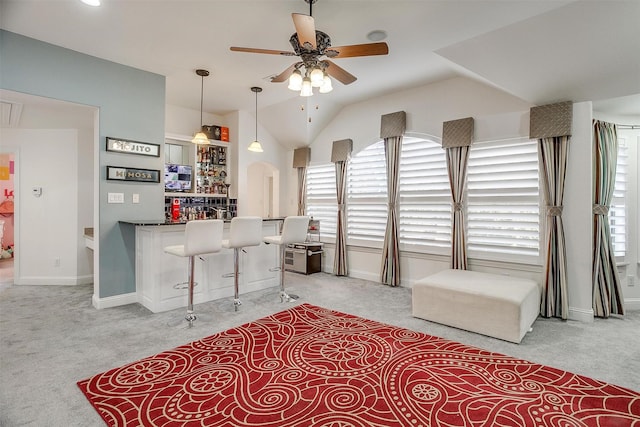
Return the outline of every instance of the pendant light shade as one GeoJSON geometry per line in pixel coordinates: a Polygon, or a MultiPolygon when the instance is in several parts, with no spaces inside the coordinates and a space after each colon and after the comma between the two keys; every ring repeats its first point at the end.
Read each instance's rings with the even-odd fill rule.
{"type": "Polygon", "coordinates": [[[248,151],[257,152],[263,152],[263,148],[258,140],[257,133],[258,118],[257,107],[257,99],[258,93],[262,91],[262,88],[258,87],[252,87],[251,89],[255,94],[255,140],[247,147],[248,151]]]}
{"type": "Polygon", "coordinates": [[[200,115],[200,129],[195,135],[191,142],[198,145],[209,145],[210,142],[206,134],[202,132],[203,102],[203,85],[204,77],[209,76],[209,71],[202,69],[197,69],[196,72],[197,75],[201,76],[201,92],[200,115]]]}

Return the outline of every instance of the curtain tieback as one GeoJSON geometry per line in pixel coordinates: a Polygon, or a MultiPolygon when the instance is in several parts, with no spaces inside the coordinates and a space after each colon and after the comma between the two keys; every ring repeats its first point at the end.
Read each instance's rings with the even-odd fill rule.
{"type": "Polygon", "coordinates": [[[455,202],[454,201],[453,206],[454,211],[458,212],[463,210],[463,203],[461,202],[455,202]]]}
{"type": "Polygon", "coordinates": [[[593,207],[593,214],[596,215],[608,215],[609,207],[610,206],[598,204],[594,204],[593,207]]]}
{"type": "Polygon", "coordinates": [[[338,209],[338,211],[342,212],[343,211],[345,210],[345,204],[343,203],[337,205],[338,209]]]}
{"type": "Polygon", "coordinates": [[[563,206],[547,206],[547,216],[561,216],[563,208],[563,206]]]}

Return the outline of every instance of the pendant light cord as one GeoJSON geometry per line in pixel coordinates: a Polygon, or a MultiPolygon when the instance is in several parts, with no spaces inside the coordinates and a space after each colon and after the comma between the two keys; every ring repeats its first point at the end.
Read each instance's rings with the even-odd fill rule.
{"type": "Polygon", "coordinates": [[[255,91],[255,138],[256,142],[258,140],[257,135],[257,126],[258,120],[257,105],[257,101],[258,91],[255,91]]]}
{"type": "Polygon", "coordinates": [[[201,123],[201,128],[202,130],[203,118],[203,87],[204,75],[202,75],[201,78],[201,103],[200,107],[201,113],[201,118],[200,125],[201,123]]]}

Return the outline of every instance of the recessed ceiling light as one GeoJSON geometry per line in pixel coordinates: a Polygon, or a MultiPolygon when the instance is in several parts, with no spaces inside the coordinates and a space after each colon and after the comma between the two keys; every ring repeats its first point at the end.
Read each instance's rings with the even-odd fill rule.
{"type": "Polygon", "coordinates": [[[101,4],[100,0],[81,0],[83,3],[91,6],[95,6],[96,7],[101,5],[101,4]]]}
{"type": "Polygon", "coordinates": [[[373,30],[367,34],[367,38],[371,41],[376,41],[374,42],[385,40],[387,37],[387,33],[383,30],[373,30]]]}

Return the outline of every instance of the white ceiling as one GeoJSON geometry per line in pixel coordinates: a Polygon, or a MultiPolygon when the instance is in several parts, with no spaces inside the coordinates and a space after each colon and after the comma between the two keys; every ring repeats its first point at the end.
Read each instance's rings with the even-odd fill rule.
{"type": "Polygon", "coordinates": [[[438,1],[368,0],[318,0],[313,7],[316,28],[330,34],[333,46],[367,43],[366,33],[378,29],[386,30],[390,53],[386,56],[334,59],[336,63],[359,78],[348,87],[334,81],[334,91],[304,99],[286,88],[286,83],[269,83],[269,77],[286,69],[297,58],[234,52],[229,51],[230,45],[291,51],[288,39],[294,31],[290,13],[309,13],[309,5],[302,0],[103,0],[100,8],[89,7],[76,0],[0,0],[0,28],[98,57],[166,76],[166,103],[199,110],[201,78],[194,73],[197,68],[207,68],[212,74],[204,80],[204,110],[214,114],[224,114],[236,110],[254,111],[256,97],[249,87],[260,86],[264,89],[258,99],[260,121],[283,145],[294,147],[308,144],[343,106],[370,98],[456,76],[463,75],[485,82],[534,104],[563,100],[594,101],[594,109],[619,115],[640,116],[640,1],[602,0],[518,0],[444,0],[438,1]]]}

